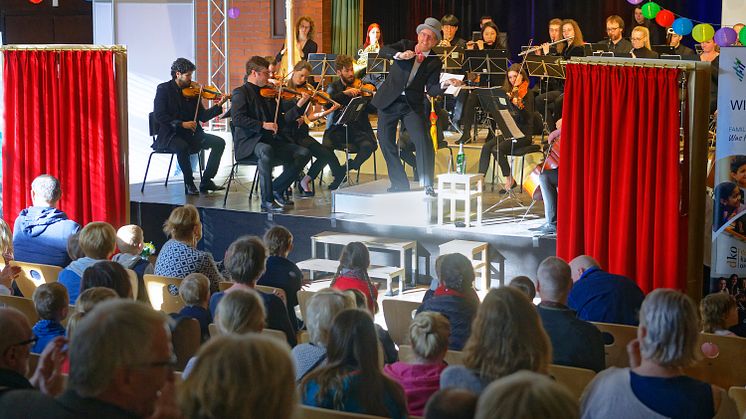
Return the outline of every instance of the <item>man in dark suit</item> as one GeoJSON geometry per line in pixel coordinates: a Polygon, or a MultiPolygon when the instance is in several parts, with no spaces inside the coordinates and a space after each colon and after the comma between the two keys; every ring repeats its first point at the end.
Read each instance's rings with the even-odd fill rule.
{"type": "MultiPolygon", "coordinates": [[[[289,188],[311,156],[309,150],[296,144],[279,132],[278,123],[274,122],[274,113],[270,109],[270,101],[260,95],[260,88],[267,86],[269,75],[269,62],[263,57],[253,56],[246,63],[247,82],[233,91],[231,113],[234,130],[233,136],[236,161],[245,159],[253,155],[257,157],[262,199],[261,208],[266,211],[282,211],[285,207],[292,206],[293,202],[282,195],[289,188]],[[284,169],[281,175],[273,181],[272,176],[273,166],[283,165],[284,169]]],[[[276,120],[281,123],[283,117],[276,120]]]]}
{"type": "MultiPolygon", "coordinates": [[[[418,41],[404,40],[381,48],[378,56],[394,60],[388,76],[372,100],[372,104],[379,110],[378,131],[379,140],[388,169],[389,178],[391,183],[390,192],[409,191],[409,182],[400,159],[396,139],[396,132],[399,121],[403,122],[415,145],[418,173],[427,195],[435,196],[432,186],[434,173],[434,149],[426,127],[425,99],[424,94],[426,88],[432,97],[443,93],[439,80],[442,64],[440,59],[429,51],[441,40],[441,24],[437,19],[430,17],[417,27],[418,41]]],[[[459,85],[461,81],[449,79],[450,84],[459,85]]]]}
{"type": "Polygon", "coordinates": [[[225,145],[224,140],[218,136],[206,134],[198,122],[206,122],[221,114],[223,104],[229,97],[223,96],[213,108],[205,109],[202,104],[201,98],[187,98],[182,93],[182,89],[191,86],[191,78],[196,66],[186,58],[179,58],[171,65],[171,72],[172,80],[158,85],[154,102],[154,115],[159,125],[158,134],[153,149],[171,151],[176,153],[179,166],[184,176],[185,192],[189,195],[197,195],[201,192],[220,190],[225,188],[214,184],[212,178],[216,175],[225,145]],[[195,185],[189,155],[198,152],[203,149],[211,149],[207,165],[202,175],[199,191],[195,185]]]}

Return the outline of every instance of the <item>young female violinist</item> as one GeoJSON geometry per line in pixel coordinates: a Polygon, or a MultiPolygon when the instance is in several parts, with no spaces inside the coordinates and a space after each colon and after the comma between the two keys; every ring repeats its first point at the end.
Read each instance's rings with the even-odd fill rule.
{"type": "Polygon", "coordinates": [[[520,64],[512,64],[508,70],[508,74],[503,87],[511,100],[509,105],[510,113],[525,137],[519,138],[514,144],[511,140],[505,139],[499,140],[495,139],[487,141],[483,146],[480,154],[479,169],[480,173],[486,174],[489,167],[490,157],[497,149],[497,161],[504,179],[504,189],[499,192],[503,194],[516,186],[516,182],[511,173],[511,169],[506,156],[513,150],[530,145],[532,141],[533,129],[534,101],[533,93],[528,87],[528,77],[520,64]]]}

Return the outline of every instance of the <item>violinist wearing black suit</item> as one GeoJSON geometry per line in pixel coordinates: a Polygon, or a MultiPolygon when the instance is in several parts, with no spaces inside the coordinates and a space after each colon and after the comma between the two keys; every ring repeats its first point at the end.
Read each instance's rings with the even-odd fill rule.
{"type": "MultiPolygon", "coordinates": [[[[379,141],[387,166],[391,186],[388,191],[395,192],[409,190],[409,182],[400,159],[398,147],[396,143],[396,132],[399,121],[403,122],[415,145],[418,171],[420,178],[420,183],[424,185],[426,194],[435,196],[432,186],[434,173],[434,149],[426,127],[427,117],[425,113],[425,88],[432,97],[443,93],[439,80],[442,64],[440,59],[429,51],[441,40],[441,24],[437,19],[430,17],[417,27],[418,41],[402,40],[394,44],[385,46],[379,52],[379,56],[395,60],[390,68],[390,73],[373,98],[372,103],[379,111],[378,127],[379,141]]],[[[458,85],[461,81],[451,80],[448,82],[458,85]]]]}
{"type": "Polygon", "coordinates": [[[221,138],[204,132],[199,122],[206,122],[214,118],[222,113],[222,106],[229,97],[223,96],[213,108],[205,109],[202,104],[200,97],[188,98],[182,93],[182,89],[189,87],[192,82],[191,78],[196,66],[186,58],[179,58],[171,65],[171,72],[172,80],[158,85],[154,102],[154,116],[159,125],[158,135],[152,147],[156,150],[170,151],[176,153],[178,163],[184,177],[185,191],[188,195],[197,195],[201,192],[205,192],[225,189],[213,183],[212,178],[216,175],[225,146],[225,141],[221,138]],[[192,167],[190,161],[190,154],[196,153],[203,149],[211,149],[206,168],[202,174],[199,191],[194,183],[192,167]]]}

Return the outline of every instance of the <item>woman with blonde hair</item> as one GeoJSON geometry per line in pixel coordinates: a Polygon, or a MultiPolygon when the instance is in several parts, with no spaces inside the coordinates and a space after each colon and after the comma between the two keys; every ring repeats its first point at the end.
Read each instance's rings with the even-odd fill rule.
{"type": "Polygon", "coordinates": [[[448,348],[450,329],[450,324],[447,318],[441,314],[433,312],[421,312],[415,316],[409,328],[409,334],[415,359],[404,362],[398,362],[384,366],[384,372],[403,387],[407,401],[409,415],[422,416],[428,399],[440,388],[440,375],[447,365],[444,361],[448,348]]]}
{"type": "Polygon", "coordinates": [[[480,306],[472,326],[471,334],[464,347],[464,366],[450,366],[443,371],[440,382],[441,388],[457,387],[467,389],[479,395],[494,380],[523,369],[546,374],[552,358],[552,347],[535,307],[525,294],[511,286],[490,290],[480,306]]]}
{"type": "Polygon", "coordinates": [[[632,31],[630,39],[633,47],[631,53],[633,58],[655,59],[659,58],[659,54],[656,52],[651,50],[650,35],[649,29],[643,26],[637,26],[632,31]]]}
{"type": "Polygon", "coordinates": [[[286,346],[272,338],[259,335],[245,336],[230,335],[211,339],[198,353],[199,359],[192,372],[178,388],[178,401],[185,418],[190,419],[219,418],[254,419],[272,418],[277,419],[288,419],[294,417],[297,409],[297,393],[293,376],[293,367],[289,352],[286,346]]]}
{"type": "Polygon", "coordinates": [[[475,419],[510,419],[514,418],[531,419],[570,419],[579,417],[579,408],[577,399],[563,386],[545,375],[529,371],[520,371],[506,377],[496,380],[485,389],[478,401],[475,419]]]}
{"type": "Polygon", "coordinates": [[[637,332],[637,338],[627,345],[630,362],[630,368],[609,368],[599,373],[587,387],[581,400],[581,413],[583,418],[606,418],[610,419],[635,417],[654,418],[724,418],[737,417],[734,404],[723,389],[684,375],[684,369],[694,364],[700,356],[698,344],[698,318],[695,303],[686,295],[673,289],[656,289],[645,297],[640,310],[640,322],[637,332]]]}
{"type": "Polygon", "coordinates": [[[217,292],[219,283],[224,280],[219,271],[211,254],[197,249],[197,245],[202,237],[202,225],[197,208],[189,203],[181,207],[174,208],[169,217],[164,223],[163,231],[172,238],[166,242],[161,249],[156,260],[154,272],[157,275],[181,278],[195,272],[204,274],[210,281],[210,289],[212,293],[217,292]]]}
{"type": "Polygon", "coordinates": [[[728,329],[738,324],[739,318],[736,301],[733,296],[723,293],[715,293],[708,295],[701,300],[699,307],[702,325],[702,332],[706,333],[710,333],[722,336],[738,336],[728,329]]]}
{"type": "Polygon", "coordinates": [[[13,253],[13,235],[7,223],[2,219],[0,219],[0,254],[2,255],[4,266],[0,274],[0,295],[12,295],[12,281],[21,273],[21,268],[16,266],[11,266],[10,261],[14,260],[13,253]]]}

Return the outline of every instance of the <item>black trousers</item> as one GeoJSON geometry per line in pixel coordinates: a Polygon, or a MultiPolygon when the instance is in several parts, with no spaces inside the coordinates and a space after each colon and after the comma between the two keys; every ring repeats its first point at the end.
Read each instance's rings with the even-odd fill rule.
{"type": "Polygon", "coordinates": [[[311,157],[311,152],[306,148],[293,143],[288,142],[281,139],[263,138],[261,142],[257,143],[254,149],[254,154],[258,160],[257,167],[259,172],[262,202],[271,202],[273,199],[272,192],[282,192],[288,189],[292,184],[311,157]],[[272,178],[273,167],[283,165],[283,173],[273,181],[272,178]]]}
{"type": "MultiPolygon", "coordinates": [[[[363,163],[370,158],[374,151],[378,148],[376,140],[372,130],[354,125],[346,127],[342,126],[335,126],[330,128],[325,131],[322,142],[324,146],[331,150],[337,149],[344,150],[346,142],[346,137],[349,144],[351,153],[357,153],[351,161],[349,165],[349,170],[359,170],[363,163]]],[[[333,153],[334,164],[330,162],[330,168],[335,174],[333,164],[342,169],[333,153]]]]}
{"type": "Polygon", "coordinates": [[[542,195],[544,203],[546,223],[556,224],[557,220],[557,198],[558,176],[558,169],[546,169],[540,174],[539,181],[542,195]]]}
{"type": "Polygon", "coordinates": [[[426,127],[426,120],[425,116],[414,111],[406,101],[403,95],[385,109],[379,109],[378,134],[383,155],[387,165],[389,177],[392,187],[403,190],[409,190],[409,182],[399,156],[399,149],[396,143],[396,134],[399,121],[403,122],[416,149],[416,160],[420,183],[424,186],[432,186],[434,174],[434,149],[426,127]]]}
{"type": "Polygon", "coordinates": [[[333,175],[336,177],[340,175],[343,171],[332,149],[323,145],[310,136],[306,136],[296,140],[296,144],[307,149],[315,159],[308,171],[308,176],[315,179],[327,164],[329,165],[333,175]]]}
{"type": "Polygon", "coordinates": [[[183,175],[185,184],[193,184],[194,181],[192,168],[190,160],[190,155],[204,149],[211,149],[207,164],[202,176],[202,180],[210,180],[216,175],[225,146],[225,141],[220,137],[202,132],[200,131],[190,138],[177,136],[171,139],[167,150],[176,153],[178,163],[183,175]]]}
{"type": "Polygon", "coordinates": [[[497,144],[497,162],[501,170],[502,176],[507,176],[511,174],[511,169],[507,158],[513,150],[530,145],[532,141],[530,137],[524,137],[519,139],[514,143],[510,140],[506,140],[502,139],[498,141],[497,139],[486,141],[481,150],[479,164],[479,172],[485,175],[489,168],[491,154],[495,154],[494,148],[497,144]]]}
{"type": "Polygon", "coordinates": [[[546,108],[547,112],[546,117],[546,123],[550,132],[555,129],[556,121],[562,117],[562,107],[563,91],[554,91],[550,91],[537,96],[535,100],[535,108],[544,118],[545,103],[546,101],[546,108]]]}

